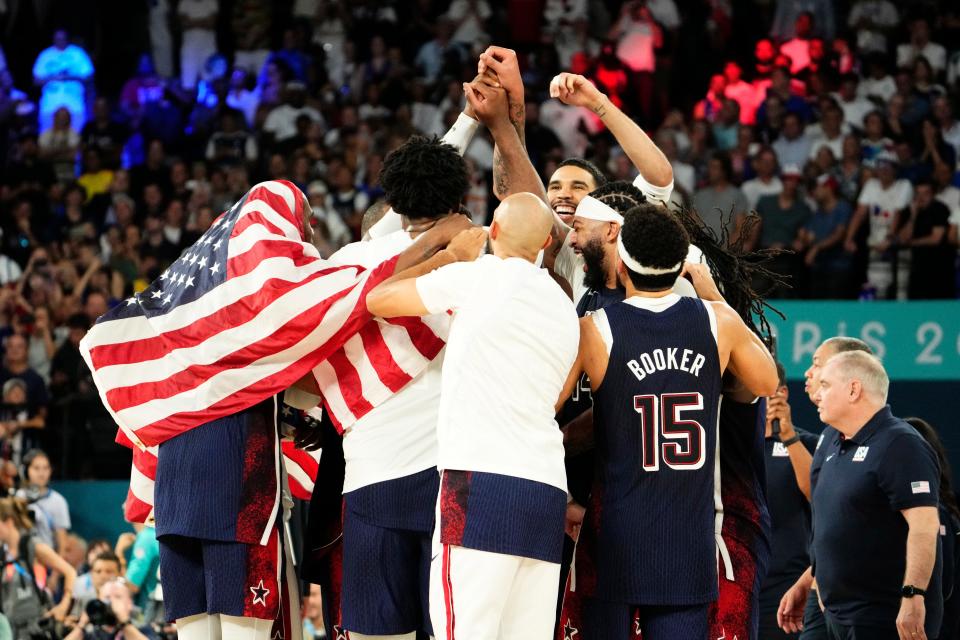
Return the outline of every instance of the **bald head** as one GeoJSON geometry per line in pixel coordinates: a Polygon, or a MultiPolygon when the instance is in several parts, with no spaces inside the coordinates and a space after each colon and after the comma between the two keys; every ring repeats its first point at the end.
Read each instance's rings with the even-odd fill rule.
{"type": "Polygon", "coordinates": [[[528,191],[509,196],[503,200],[495,212],[490,234],[496,255],[523,257],[532,261],[549,240],[553,224],[553,213],[543,200],[528,191]]]}

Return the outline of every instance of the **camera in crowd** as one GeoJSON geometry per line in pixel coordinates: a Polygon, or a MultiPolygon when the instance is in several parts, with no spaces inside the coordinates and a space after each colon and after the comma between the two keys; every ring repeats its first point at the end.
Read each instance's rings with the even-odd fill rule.
{"type": "Polygon", "coordinates": [[[92,625],[99,628],[104,626],[115,627],[119,622],[109,603],[98,599],[94,599],[87,604],[85,610],[87,617],[92,625]]]}

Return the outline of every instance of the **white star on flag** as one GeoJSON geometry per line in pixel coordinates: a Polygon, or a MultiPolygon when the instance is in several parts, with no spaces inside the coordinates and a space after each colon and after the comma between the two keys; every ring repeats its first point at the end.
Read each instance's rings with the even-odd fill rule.
{"type": "Polygon", "coordinates": [[[209,268],[212,274],[218,272],[219,270],[219,263],[215,263],[209,268]]]}
{"type": "Polygon", "coordinates": [[[162,298],[164,294],[162,290],[159,289],[151,293],[152,297],[155,299],[162,298]]]}

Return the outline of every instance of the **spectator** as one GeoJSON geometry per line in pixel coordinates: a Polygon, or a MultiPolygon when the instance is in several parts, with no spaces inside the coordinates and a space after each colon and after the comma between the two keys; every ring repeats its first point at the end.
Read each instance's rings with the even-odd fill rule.
{"type": "MultiPolygon", "coordinates": [[[[782,180],[782,190],[778,193],[760,197],[756,209],[760,219],[760,225],[754,232],[754,236],[748,244],[752,248],[758,246],[762,249],[798,249],[803,247],[804,239],[804,230],[811,216],[810,209],[797,192],[802,175],[798,167],[788,166],[783,169],[782,180]]],[[[799,279],[795,256],[788,254],[779,254],[771,260],[769,267],[774,272],[790,276],[795,284],[799,279]]],[[[794,283],[792,290],[798,288],[794,283]]],[[[782,295],[787,292],[777,292],[782,295]]]]}
{"type": "Polygon", "coordinates": [[[31,411],[27,402],[26,385],[20,378],[10,378],[3,386],[3,406],[0,412],[0,424],[3,433],[2,458],[11,461],[16,465],[21,465],[25,453],[39,445],[37,432],[43,428],[45,422],[43,418],[37,415],[35,410],[31,411]]]}
{"type": "Polygon", "coordinates": [[[762,96],[752,84],[743,80],[741,67],[735,61],[728,61],[724,67],[725,86],[723,93],[726,97],[736,101],[739,106],[740,120],[742,124],[753,125],[756,120],[756,111],[762,96]]]}
{"type": "Polygon", "coordinates": [[[485,26],[486,21],[491,17],[492,11],[489,3],[485,0],[452,0],[445,16],[454,26],[454,31],[451,39],[456,42],[468,48],[474,47],[476,43],[489,41],[485,26]]]}
{"type": "Polygon", "coordinates": [[[934,99],[932,106],[933,116],[940,130],[943,140],[952,147],[955,156],[960,162],[960,121],[955,120],[952,106],[948,97],[944,96],[939,96],[934,99]]]}
{"type": "Polygon", "coordinates": [[[640,121],[652,118],[654,83],[654,73],[656,69],[656,50],[663,46],[663,36],[661,27],[656,23],[646,2],[631,0],[622,5],[620,16],[609,32],[608,37],[617,42],[616,55],[632,72],[631,83],[638,101],[640,121]]]}
{"type": "Polygon", "coordinates": [[[756,177],[746,181],[740,187],[746,199],[749,210],[756,210],[758,201],[764,196],[779,195],[783,188],[783,184],[777,174],[777,155],[770,147],[764,147],[756,155],[753,162],[753,166],[756,177]]]}
{"type": "Polygon", "coordinates": [[[809,33],[813,34],[813,24],[817,25],[818,34],[825,39],[832,40],[835,34],[834,6],[831,0],[788,0],[777,3],[776,11],[770,33],[773,38],[782,41],[786,41],[797,36],[800,32],[801,22],[802,17],[806,14],[809,20],[809,25],[806,25],[809,33]]]}
{"type": "Polygon", "coordinates": [[[70,120],[75,128],[82,129],[86,121],[86,108],[85,85],[95,72],[88,54],[80,47],[69,43],[67,32],[59,28],[54,34],[53,45],[40,53],[33,66],[33,74],[36,84],[42,87],[39,109],[39,126],[41,133],[52,126],[54,113],[61,107],[65,107],[71,114],[70,120]]]}
{"type": "Polygon", "coordinates": [[[242,116],[237,111],[229,110],[223,110],[220,121],[220,129],[211,136],[207,144],[205,156],[208,160],[221,164],[253,163],[257,160],[258,150],[255,137],[248,132],[240,128],[242,116]]]}
{"type": "Polygon", "coordinates": [[[17,498],[5,497],[0,499],[0,539],[7,549],[6,562],[17,569],[2,572],[2,598],[4,613],[13,628],[15,638],[26,638],[39,630],[38,621],[44,614],[62,622],[69,611],[72,591],[77,572],[47,544],[37,539],[31,531],[32,525],[29,513],[24,502],[17,498]],[[58,604],[47,611],[40,595],[41,589],[34,571],[37,565],[64,575],[63,588],[64,594],[58,604]]]}
{"type": "Polygon", "coordinates": [[[749,206],[742,192],[731,183],[732,168],[729,155],[719,151],[708,162],[708,185],[696,192],[694,199],[699,215],[704,222],[718,238],[725,238],[734,234],[739,227],[742,216],[747,212],[749,206]]]}
{"type": "Polygon", "coordinates": [[[844,248],[851,254],[866,249],[868,258],[867,281],[881,299],[892,296],[893,272],[892,255],[889,251],[893,245],[897,213],[909,205],[913,197],[913,189],[908,181],[896,179],[897,158],[892,154],[886,152],[877,156],[877,177],[866,181],[857,202],[857,206],[846,233],[844,248]],[[860,231],[866,223],[865,246],[860,244],[860,231]]]}
{"type": "Polygon", "coordinates": [[[719,116],[724,100],[727,79],[721,74],[714,74],[711,78],[709,87],[707,93],[703,99],[697,103],[694,109],[694,118],[712,123],[716,121],[719,116]]]}
{"type": "Polygon", "coordinates": [[[129,535],[121,536],[115,548],[116,554],[121,560],[121,565],[126,568],[124,575],[133,594],[135,603],[144,611],[149,619],[154,619],[152,608],[157,606],[157,599],[155,593],[159,584],[159,547],[156,537],[156,529],[151,525],[133,524],[134,528],[137,532],[135,536],[129,535]],[[127,561],[126,552],[130,548],[130,557],[127,561]]]}
{"type": "Polygon", "coordinates": [[[821,147],[827,147],[835,158],[841,158],[843,151],[843,143],[845,135],[842,110],[831,98],[823,109],[819,126],[811,125],[805,133],[810,141],[810,159],[815,159],[821,147]]]}
{"type": "Polygon", "coordinates": [[[66,537],[71,526],[71,522],[68,504],[62,495],[49,487],[52,468],[47,454],[38,449],[32,449],[23,456],[23,463],[26,486],[17,492],[17,497],[25,500],[29,504],[35,504],[44,515],[52,532],[52,539],[43,541],[56,549],[61,549],[65,545],[66,537]]]}
{"type": "MultiPolygon", "coordinates": [[[[813,536],[812,545],[817,584],[832,637],[910,638],[915,634],[937,637],[942,617],[940,555],[938,551],[939,516],[937,511],[940,471],[934,452],[912,427],[894,416],[886,402],[889,380],[879,360],[868,354],[856,352],[835,355],[823,368],[817,400],[820,418],[836,430],[822,443],[827,457],[815,477],[812,489],[813,536]],[[859,509],[848,509],[855,502],[859,509]]],[[[800,618],[813,575],[808,571],[786,594],[780,607],[786,620],[800,618]]]]}
{"type": "Polygon", "coordinates": [[[896,6],[889,0],[856,0],[853,4],[848,15],[847,25],[856,30],[856,44],[861,53],[871,53],[876,52],[883,53],[887,52],[887,37],[894,29],[898,25],[899,17],[896,6]]]}
{"type": "Polygon", "coordinates": [[[840,162],[834,169],[832,175],[838,180],[840,197],[849,202],[854,202],[860,191],[863,175],[863,156],[859,139],[855,134],[848,134],[844,138],[840,162]]]}
{"type": "Polygon", "coordinates": [[[859,77],[854,73],[847,73],[842,76],[839,92],[836,96],[839,105],[843,112],[843,119],[845,124],[859,130],[863,130],[865,116],[873,111],[875,107],[873,103],[859,94],[859,77]]]}
{"type": "Polygon", "coordinates": [[[814,193],[814,198],[817,208],[805,227],[800,247],[807,250],[803,261],[809,270],[809,289],[810,297],[819,298],[840,298],[847,297],[849,291],[848,276],[851,264],[851,258],[843,249],[844,238],[849,236],[847,229],[851,214],[850,204],[838,198],[838,185],[832,176],[825,175],[818,178],[814,193]]]}
{"type": "Polygon", "coordinates": [[[804,133],[799,115],[788,111],[783,117],[783,128],[781,136],[773,142],[772,147],[776,153],[778,162],[781,166],[792,165],[803,167],[811,155],[812,142],[804,133]]]}
{"type": "Polygon", "coordinates": [[[875,103],[885,104],[891,100],[897,89],[895,81],[890,75],[883,56],[875,54],[866,58],[867,73],[858,86],[858,92],[860,96],[871,100],[875,103]]]}
{"type": "Polygon", "coordinates": [[[218,9],[217,0],[181,0],[177,6],[182,35],[181,54],[181,80],[184,88],[193,90],[199,78],[201,69],[209,57],[216,53],[216,35],[215,31],[218,9]]]}
{"type": "Polygon", "coordinates": [[[90,601],[96,599],[101,587],[111,580],[115,579],[121,575],[120,559],[112,551],[103,551],[93,561],[89,571],[78,576],[73,588],[73,611],[78,615],[83,612],[90,601]]]}
{"type": "Polygon", "coordinates": [[[139,59],[136,75],[125,83],[121,92],[119,103],[123,111],[136,123],[143,117],[148,106],[158,104],[163,101],[166,88],[166,81],[157,72],[150,55],[144,54],[139,59]]]}
{"type": "Polygon", "coordinates": [[[314,584],[310,584],[307,596],[304,600],[302,617],[304,622],[303,636],[305,640],[319,640],[326,637],[325,632],[323,613],[323,602],[320,585],[314,584]]]}
{"type": "Polygon", "coordinates": [[[260,99],[260,92],[250,87],[251,80],[249,72],[239,66],[234,68],[230,78],[230,86],[225,99],[225,104],[229,107],[238,111],[243,114],[247,127],[255,125],[255,116],[260,99]]]}
{"type": "Polygon", "coordinates": [[[75,533],[71,532],[67,537],[66,544],[59,554],[78,571],[78,575],[84,572],[89,568],[86,562],[87,543],[82,537],[75,533]],[[85,571],[80,571],[82,567],[85,571]]]}
{"type": "Polygon", "coordinates": [[[269,0],[237,0],[233,5],[231,19],[231,29],[236,47],[234,62],[236,66],[247,68],[256,73],[263,68],[270,53],[269,44],[272,25],[272,15],[273,9],[269,0]]]}
{"type": "Polygon", "coordinates": [[[739,106],[737,102],[728,98],[724,98],[722,104],[720,112],[712,127],[712,132],[716,148],[720,151],[729,151],[736,147],[740,125],[739,110],[739,106]]]}
{"type": "Polygon", "coordinates": [[[779,387],[775,396],[767,400],[765,426],[765,464],[767,495],[772,527],[771,536],[770,566],[760,588],[760,639],[773,640],[785,637],[777,625],[776,614],[782,597],[804,572],[809,565],[809,555],[807,549],[811,531],[810,494],[810,467],[818,436],[794,426],[783,364],[778,362],[779,387]]]}
{"type": "Polygon", "coordinates": [[[875,110],[868,113],[864,119],[864,136],[862,140],[861,145],[863,156],[863,160],[868,161],[874,160],[882,153],[892,150],[894,143],[890,138],[885,136],[883,115],[878,111],[875,110]]]}
{"type": "Polygon", "coordinates": [[[0,383],[4,383],[11,378],[19,378],[25,383],[27,391],[27,403],[31,411],[37,411],[40,415],[45,415],[48,396],[45,383],[40,375],[28,365],[28,347],[26,339],[22,335],[14,334],[7,337],[4,343],[5,353],[3,360],[3,365],[0,369],[0,383]]]}
{"type": "Polygon", "coordinates": [[[319,111],[306,103],[306,87],[301,82],[289,82],[284,88],[284,102],[271,110],[263,126],[263,131],[269,135],[270,144],[279,144],[289,140],[297,135],[297,120],[301,115],[305,115],[314,123],[323,123],[323,118],[319,111]]]}
{"type": "Polygon", "coordinates": [[[332,188],[327,197],[327,207],[328,215],[337,214],[351,230],[354,240],[359,238],[359,230],[363,215],[370,203],[368,195],[357,189],[354,183],[354,174],[347,165],[342,165],[332,173],[332,188]]]}
{"type": "Polygon", "coordinates": [[[657,134],[656,141],[658,146],[671,164],[673,170],[675,189],[682,191],[684,198],[689,199],[695,191],[695,171],[693,167],[679,158],[675,132],[670,129],[663,128],[657,134]]]}
{"type": "Polygon", "coordinates": [[[897,66],[901,68],[911,66],[916,58],[921,56],[926,59],[937,74],[944,72],[946,65],[946,49],[941,45],[930,41],[930,25],[925,17],[916,17],[910,25],[910,40],[906,43],[897,46],[897,66]]]}
{"type": "Polygon", "coordinates": [[[934,167],[933,181],[935,188],[937,201],[938,200],[947,206],[951,216],[951,224],[956,224],[956,220],[960,217],[960,188],[953,186],[952,182],[954,173],[952,168],[944,163],[940,163],[934,167]]]}
{"type": "Polygon", "coordinates": [[[947,243],[947,235],[950,212],[947,206],[934,197],[934,187],[931,181],[925,180],[914,184],[914,197],[908,209],[902,212],[905,222],[899,232],[899,238],[902,245],[911,249],[910,270],[908,293],[909,299],[953,299],[955,295],[955,280],[952,276],[957,251],[947,243]]]}
{"type": "Polygon", "coordinates": [[[113,171],[103,166],[100,153],[96,148],[86,149],[83,155],[83,170],[77,181],[84,191],[87,202],[99,195],[107,193],[113,180],[113,171]]]}
{"type": "Polygon", "coordinates": [[[53,126],[42,133],[38,140],[41,156],[51,163],[59,183],[66,183],[74,180],[77,155],[80,144],[80,136],[71,125],[71,112],[65,107],[60,107],[55,111],[53,119],[53,126]]]}
{"type": "Polygon", "coordinates": [[[130,589],[130,585],[122,580],[114,579],[105,583],[98,591],[97,598],[107,605],[116,620],[116,624],[105,623],[94,627],[90,625],[90,620],[86,613],[82,615],[78,624],[65,638],[65,640],[156,640],[156,633],[147,625],[137,625],[133,619],[136,613],[130,589]]]}
{"type": "MultiPolygon", "coordinates": [[[[813,33],[814,19],[813,14],[808,11],[803,11],[796,17],[793,37],[785,41],[780,48],[780,52],[790,58],[790,74],[796,74],[808,67],[811,62],[810,50],[813,33]]],[[[789,6],[790,2],[780,3],[789,6]]]]}
{"type": "Polygon", "coordinates": [[[458,68],[460,64],[466,61],[466,56],[461,45],[452,41],[453,24],[448,20],[442,19],[437,22],[435,37],[422,45],[417,53],[414,64],[428,84],[433,85],[439,81],[446,67],[451,66],[458,68]]]}
{"type": "Polygon", "coordinates": [[[81,133],[81,142],[84,150],[95,149],[100,153],[106,167],[113,169],[118,169],[121,161],[121,152],[129,136],[130,132],[126,126],[113,118],[111,114],[110,103],[105,97],[99,96],[94,103],[93,118],[85,124],[81,133]]]}

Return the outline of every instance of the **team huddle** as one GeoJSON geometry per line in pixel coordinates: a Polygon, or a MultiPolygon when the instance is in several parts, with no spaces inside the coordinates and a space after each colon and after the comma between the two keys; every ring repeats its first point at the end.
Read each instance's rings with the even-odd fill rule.
{"type": "MultiPolygon", "coordinates": [[[[667,208],[673,182],[671,165],[644,132],[581,75],[561,74],[551,83],[551,95],[570,108],[588,107],[607,127],[639,171],[634,183],[608,182],[596,167],[580,159],[565,160],[544,186],[527,156],[523,138],[523,87],[513,52],[492,46],[480,58],[477,79],[463,86],[468,107],[442,140],[412,139],[388,155],[380,178],[389,211],[368,212],[364,238],[323,261],[309,243],[309,204],[296,187],[283,181],[260,184],[215,224],[224,241],[223,273],[173,302],[161,282],[98,322],[83,350],[103,396],[132,446],[157,457],[152,505],[157,528],[166,612],[183,639],[299,637],[286,501],[276,416],[291,407],[313,411],[318,405],[343,438],[342,539],[324,552],[331,579],[323,594],[332,638],[403,638],[569,640],[755,638],[757,598],[767,556],[769,519],[750,457],[758,434],[758,398],[776,393],[777,369],[753,322],[757,299],[742,294],[728,304],[722,294],[752,292],[741,269],[712,275],[714,256],[735,260],[692,214],[667,208]],[[154,397],[116,402],[125,386],[110,351],[124,325],[164,356],[187,358],[194,347],[201,382],[167,379],[154,397]],[[494,138],[494,193],[501,200],[488,230],[471,225],[461,206],[469,185],[462,153],[482,122],[494,138]],[[180,335],[171,347],[160,347],[202,301],[226,312],[222,320],[258,334],[278,355],[260,349],[204,351],[206,336],[180,335]],[[258,373],[231,389],[222,378],[242,366],[258,373]],[[257,276],[258,289],[241,289],[268,262],[279,270],[257,276]],[[301,299],[297,312],[277,317],[279,303],[301,299]],[[217,455],[218,478],[207,474],[210,456],[217,455]]],[[[198,245],[222,242],[211,228],[198,245]]]]}

